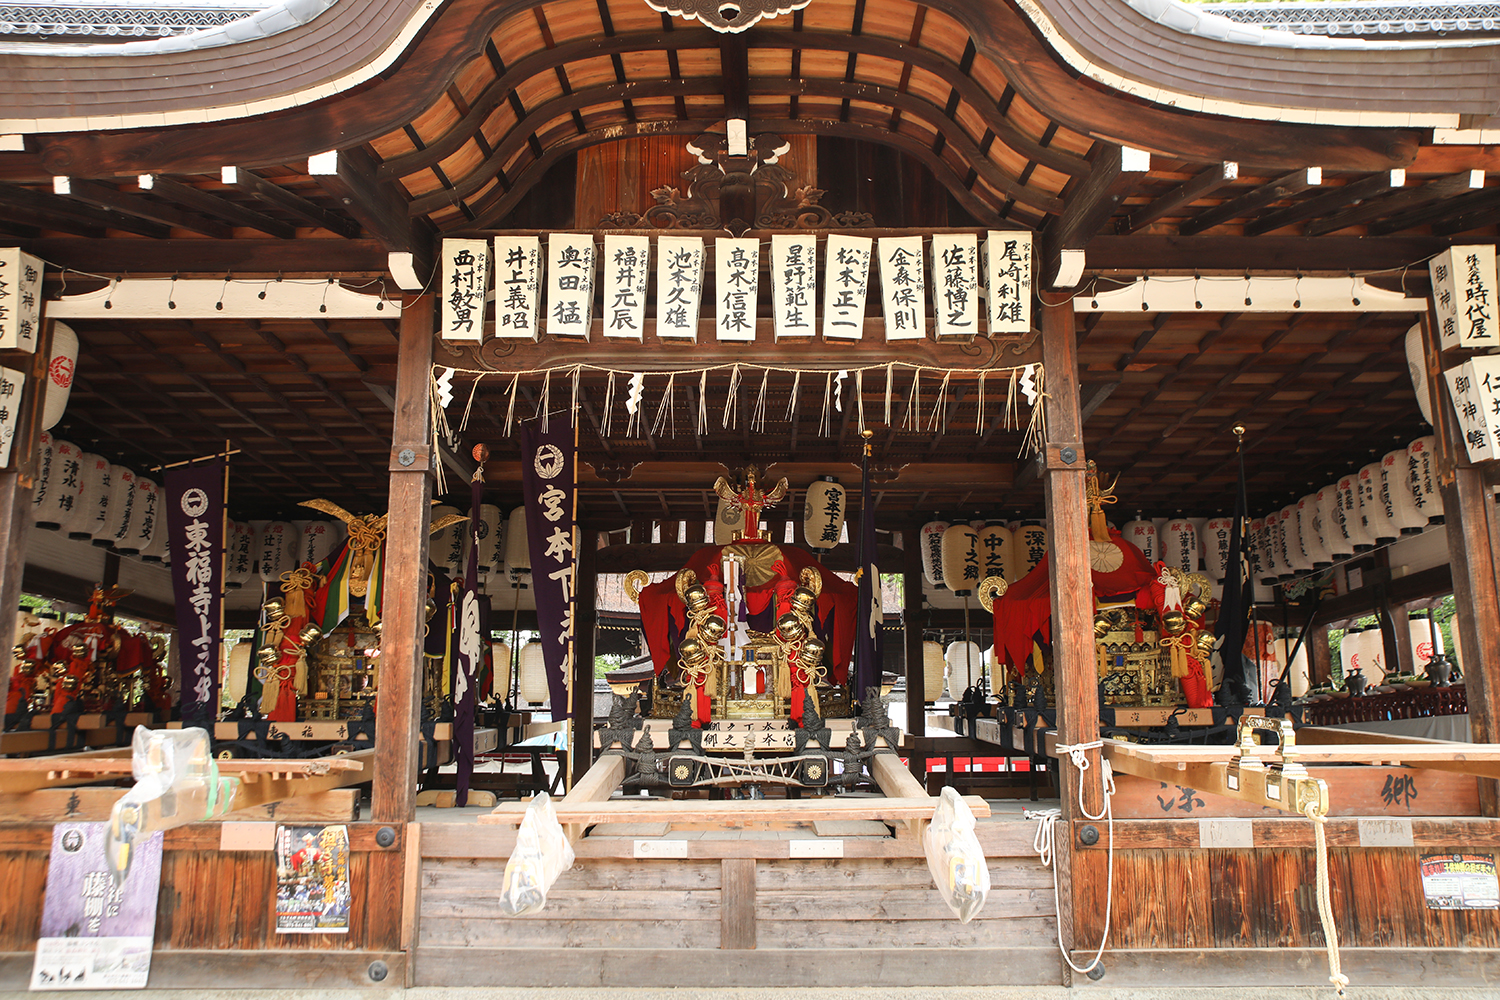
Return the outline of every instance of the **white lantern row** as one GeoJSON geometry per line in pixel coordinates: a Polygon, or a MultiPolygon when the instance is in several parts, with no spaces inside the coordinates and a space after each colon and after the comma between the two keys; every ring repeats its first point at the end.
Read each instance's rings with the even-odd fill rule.
{"type": "Polygon", "coordinates": [[[945,661],[943,648],[940,643],[932,641],[923,641],[923,695],[925,701],[932,702],[943,696],[945,679],[945,661]]]}
{"type": "Polygon", "coordinates": [[[979,539],[978,530],[966,523],[951,524],[941,535],[942,574],[944,585],[956,595],[963,596],[971,594],[976,590],[981,579],[978,545],[979,539]]]}
{"type": "MultiPolygon", "coordinates": [[[[440,266],[441,336],[454,341],[478,341],[488,335],[537,341],[542,333],[589,338],[596,276],[603,290],[602,332],[605,337],[642,340],[651,270],[655,271],[658,338],[697,341],[707,249],[702,237],[656,236],[654,255],[650,236],[606,235],[601,262],[590,234],[548,234],[544,252],[539,236],[443,240],[440,266]],[[493,328],[485,320],[486,302],[492,295],[496,306],[493,328]]],[[[928,337],[927,299],[932,298],[936,337],[969,337],[981,334],[981,316],[990,335],[1028,332],[1031,325],[1032,235],[1023,231],[991,231],[982,242],[976,234],[933,235],[930,250],[921,236],[871,238],[838,234],[825,237],[821,306],[824,339],[862,340],[871,278],[879,277],[888,342],[928,337]]],[[[773,326],[778,339],[812,336],[820,328],[816,236],[776,235],[769,248],[773,326]]],[[[721,341],[754,341],[762,247],[757,239],[716,238],[712,249],[715,257],[715,337],[721,341]]]]}

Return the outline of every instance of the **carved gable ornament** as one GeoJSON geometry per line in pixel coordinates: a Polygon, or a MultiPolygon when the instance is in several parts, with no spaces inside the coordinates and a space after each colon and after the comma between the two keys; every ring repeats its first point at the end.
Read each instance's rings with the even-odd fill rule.
{"type": "Polygon", "coordinates": [[[787,3],[782,0],[672,0],[662,3],[646,0],[647,4],[654,10],[691,20],[698,19],[705,25],[720,33],[739,33],[753,26],[763,18],[771,18],[805,8],[811,0],[787,3]]]}

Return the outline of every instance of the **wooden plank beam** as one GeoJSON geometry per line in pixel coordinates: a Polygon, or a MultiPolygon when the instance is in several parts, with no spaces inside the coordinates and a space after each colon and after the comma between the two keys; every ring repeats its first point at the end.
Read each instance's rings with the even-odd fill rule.
{"type": "Polygon", "coordinates": [[[253,229],[283,240],[295,239],[296,229],[292,225],[215,194],[158,174],[140,174],[137,181],[138,189],[183,206],[210,218],[253,229]]]}
{"type": "Polygon", "coordinates": [[[1397,176],[1404,184],[1404,171],[1384,171],[1346,184],[1314,197],[1309,198],[1280,210],[1264,214],[1250,220],[1243,229],[1247,236],[1254,236],[1310,219],[1329,214],[1350,205],[1383,193],[1397,186],[1397,176]]]}
{"type": "Polygon", "coordinates": [[[167,227],[49,193],[6,184],[0,184],[0,205],[9,217],[41,227],[75,233],[80,226],[92,233],[104,229],[115,229],[154,239],[164,239],[170,234],[167,227]],[[50,225],[43,220],[53,220],[56,225],[50,225]]]}
{"type": "Polygon", "coordinates": [[[393,184],[378,181],[374,161],[362,147],[353,147],[314,156],[309,159],[309,172],[326,192],[333,196],[354,219],[389,251],[412,254],[412,269],[424,285],[430,279],[435,262],[435,246],[430,224],[424,219],[412,219],[407,211],[407,199],[393,184]]]}
{"type": "Polygon", "coordinates": [[[169,204],[153,201],[121,191],[109,184],[65,176],[58,176],[53,178],[53,192],[107,210],[170,227],[184,229],[217,239],[232,238],[232,228],[223,222],[212,220],[169,204]]]}
{"type": "Polygon", "coordinates": [[[1154,222],[1171,215],[1190,204],[1210,195],[1226,184],[1238,178],[1239,164],[1231,161],[1224,161],[1202,171],[1189,180],[1128,215],[1118,228],[1118,232],[1126,235],[1137,232],[1154,222]]]}
{"type": "Polygon", "coordinates": [[[1482,213],[1493,210],[1500,202],[1500,189],[1480,189],[1460,193],[1453,197],[1413,208],[1405,212],[1382,218],[1370,224],[1367,231],[1370,236],[1381,236],[1420,226],[1433,226],[1435,233],[1437,225],[1451,218],[1471,213],[1482,213]]]}
{"type": "Polygon", "coordinates": [[[241,166],[223,166],[221,170],[221,180],[227,186],[236,188],[267,204],[278,208],[318,228],[322,228],[348,239],[357,239],[361,234],[360,224],[329,211],[241,166]]]}
{"type": "Polygon", "coordinates": [[[1179,227],[1179,234],[1186,236],[1196,234],[1233,219],[1246,217],[1267,205],[1294,195],[1321,182],[1321,169],[1311,167],[1294,171],[1212,208],[1203,211],[1183,222],[1179,227]]]}
{"type": "Polygon", "coordinates": [[[1304,236],[1261,236],[1250,238],[1232,235],[1191,236],[1097,235],[1086,245],[1089,272],[1117,271],[1133,274],[1173,271],[1187,274],[1212,271],[1242,273],[1247,269],[1279,272],[1340,273],[1398,269],[1443,251],[1449,241],[1433,237],[1405,236],[1372,239],[1345,236],[1312,238],[1309,232],[1304,236]]]}
{"type": "Polygon", "coordinates": [[[1399,213],[1433,201],[1450,197],[1483,187],[1484,179],[1483,171],[1465,171],[1430,181],[1418,187],[1404,189],[1379,198],[1370,200],[1330,216],[1312,221],[1303,229],[1306,237],[1318,236],[1399,213]]]}
{"type": "Polygon", "coordinates": [[[1124,353],[1115,365],[1116,371],[1125,372],[1129,366],[1151,342],[1172,317],[1171,313],[1160,313],[1154,318],[1150,329],[1144,331],[1137,337],[1130,350],[1124,353]]]}
{"type": "MultiPolygon", "coordinates": [[[[566,827],[619,822],[707,823],[718,824],[753,822],[810,822],[814,820],[865,819],[896,821],[930,821],[938,800],[922,791],[919,796],[896,798],[833,796],[797,799],[728,800],[689,799],[679,800],[638,800],[628,797],[569,804],[565,798],[556,802],[558,821],[566,827]]],[[[492,812],[478,817],[479,824],[519,825],[525,814],[528,803],[509,802],[498,804],[492,812]]],[[[963,797],[977,818],[991,815],[988,804],[978,796],[963,797]]],[[[894,770],[916,783],[898,760],[894,770]]],[[[602,757],[600,763],[610,759],[624,760],[617,755],[602,757]]],[[[895,755],[879,753],[873,760],[895,755]]]]}

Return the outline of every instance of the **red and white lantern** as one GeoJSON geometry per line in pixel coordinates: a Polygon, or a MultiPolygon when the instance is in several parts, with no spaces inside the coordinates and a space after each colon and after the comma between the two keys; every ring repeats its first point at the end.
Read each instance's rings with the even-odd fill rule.
{"type": "Polygon", "coordinates": [[[1381,460],[1381,501],[1388,511],[1393,525],[1401,535],[1418,534],[1426,525],[1426,518],[1417,507],[1412,490],[1410,465],[1407,448],[1400,448],[1387,453],[1381,460]]]}
{"type": "Polygon", "coordinates": [[[1304,497],[1297,503],[1299,536],[1303,553],[1310,559],[1313,569],[1322,569],[1332,564],[1332,555],[1323,544],[1321,530],[1321,520],[1320,495],[1315,493],[1304,497]]]}
{"type": "Polygon", "coordinates": [[[1263,518],[1262,542],[1257,546],[1262,556],[1260,582],[1268,586],[1275,584],[1280,577],[1288,573],[1288,569],[1283,564],[1281,548],[1278,542],[1280,511],[1272,511],[1263,518]]]}
{"type": "Polygon", "coordinates": [[[1205,569],[1211,580],[1215,582],[1222,582],[1227,574],[1233,531],[1233,518],[1221,516],[1209,519],[1205,524],[1202,533],[1202,552],[1205,569]]]}
{"type": "Polygon", "coordinates": [[[1399,533],[1386,513],[1386,509],[1380,500],[1379,493],[1382,477],[1382,462],[1372,462],[1361,468],[1358,474],[1360,514],[1367,531],[1372,537],[1376,545],[1384,545],[1395,541],[1399,533]]]}
{"type": "Polygon", "coordinates": [[[1317,495],[1319,512],[1318,527],[1321,544],[1334,560],[1341,560],[1353,554],[1353,547],[1339,526],[1340,513],[1338,507],[1338,488],[1336,483],[1332,483],[1319,490],[1317,495]]]}
{"type": "Polygon", "coordinates": [[[1163,547],[1162,561],[1168,566],[1184,572],[1197,572],[1198,568],[1200,543],[1196,528],[1188,518],[1179,517],[1168,521],[1163,534],[1163,547]]]}
{"type": "Polygon", "coordinates": [[[291,523],[284,521],[272,521],[267,523],[259,538],[256,551],[260,578],[264,583],[280,584],[282,574],[296,568],[295,553],[300,544],[300,539],[291,523]]]}
{"type": "Polygon", "coordinates": [[[82,450],[74,443],[53,439],[51,454],[51,465],[46,482],[45,499],[36,507],[36,527],[59,531],[72,523],[85,486],[84,462],[82,450]]]}
{"type": "Polygon", "coordinates": [[[75,331],[62,322],[54,322],[51,350],[47,372],[46,389],[41,422],[43,428],[49,430],[55,426],[66,411],[74,379],[79,347],[79,341],[75,331]]]}
{"type": "Polygon", "coordinates": [[[157,523],[162,519],[160,487],[156,482],[142,475],[137,475],[134,510],[128,538],[115,546],[124,554],[140,554],[153,546],[158,532],[165,534],[166,528],[157,523]]]}
{"type": "Polygon", "coordinates": [[[1367,530],[1360,512],[1358,473],[1349,473],[1338,480],[1338,503],[1337,508],[1339,528],[1355,553],[1367,551],[1375,545],[1373,535],[1367,530]]]}
{"type": "Polygon", "coordinates": [[[76,540],[92,539],[96,531],[102,534],[108,523],[108,506],[111,482],[110,476],[111,464],[103,455],[87,453],[83,456],[84,489],[75,509],[75,515],[68,525],[68,538],[76,540]]]}
{"type": "Polygon", "coordinates": [[[136,477],[133,471],[119,464],[111,467],[111,482],[108,506],[108,522],[101,533],[94,535],[95,546],[110,546],[118,548],[129,540],[131,526],[134,520],[136,497],[136,477]]]}
{"type": "Polygon", "coordinates": [[[1312,568],[1312,560],[1303,548],[1301,540],[1298,504],[1294,503],[1286,506],[1282,509],[1278,523],[1280,542],[1285,558],[1285,566],[1294,574],[1309,572],[1312,568]]]}
{"type": "Polygon", "coordinates": [[[1438,484],[1436,465],[1436,436],[1428,435],[1412,441],[1407,448],[1411,491],[1415,505],[1428,524],[1442,524],[1444,519],[1443,503],[1438,484]]]}
{"type": "Polygon", "coordinates": [[[229,524],[229,532],[226,542],[226,554],[225,577],[226,586],[231,589],[241,589],[253,579],[255,535],[249,523],[234,521],[229,524]]]}

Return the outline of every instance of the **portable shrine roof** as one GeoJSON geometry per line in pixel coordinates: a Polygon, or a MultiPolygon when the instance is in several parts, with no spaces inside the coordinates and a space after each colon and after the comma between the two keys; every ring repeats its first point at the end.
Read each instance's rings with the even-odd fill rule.
{"type": "MultiPolygon", "coordinates": [[[[840,221],[896,230],[1023,228],[1037,231],[1043,280],[1056,275],[1063,250],[1086,250],[1085,288],[1120,273],[1353,274],[1424,295],[1424,259],[1454,242],[1493,242],[1500,200],[1491,182],[1500,49],[1492,40],[1307,38],[1240,24],[1167,0],[977,0],[816,0],[731,34],[653,10],[642,1],[341,0],[301,6],[255,37],[210,48],[152,43],[126,50],[0,52],[0,79],[8,95],[0,137],[0,233],[50,262],[89,274],[206,277],[336,276],[350,286],[383,281],[392,250],[429,258],[437,236],[521,229],[628,227],[695,161],[684,145],[736,117],[792,143],[786,165],[840,221]],[[337,149],[336,169],[316,164],[337,149]]],[[[1400,347],[1411,313],[1153,312],[1080,316],[1087,448],[1107,471],[1125,471],[1120,494],[1148,510],[1222,508],[1235,420],[1250,428],[1253,501],[1274,502],[1351,468],[1422,430],[1400,347]]],[[[78,320],[82,348],[67,433],[152,464],[203,454],[231,439],[257,462],[240,468],[247,516],[280,512],[307,495],[327,495],[353,510],[376,509],[386,488],[393,320],[190,320],[78,320]]],[[[585,500],[603,518],[646,508],[676,520],[711,512],[708,469],[779,458],[803,468],[858,461],[847,408],[824,417],[821,384],[788,418],[790,379],[768,379],[765,427],[717,417],[695,435],[696,388],[678,388],[660,430],[625,439],[623,412],[601,440],[606,385],[586,379],[583,454],[596,473],[585,500]]],[[[971,381],[875,440],[884,511],[1037,508],[1039,492],[1017,460],[1021,432],[998,424],[971,381]]],[[[503,405],[486,381],[465,438],[487,440],[504,463],[503,405]]],[[[883,387],[865,384],[867,412],[883,411],[883,387]]]]}

